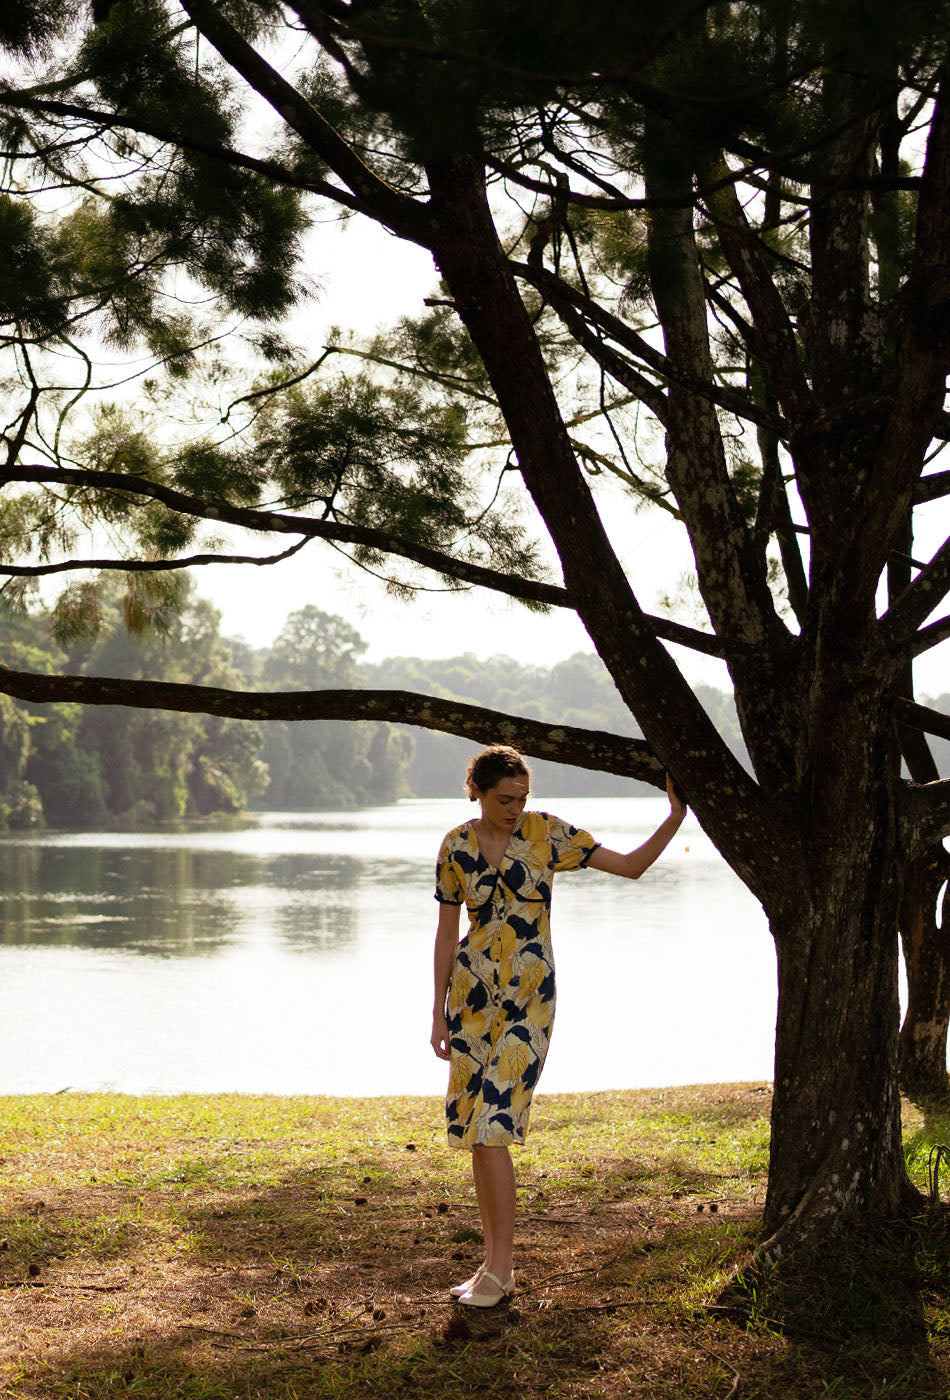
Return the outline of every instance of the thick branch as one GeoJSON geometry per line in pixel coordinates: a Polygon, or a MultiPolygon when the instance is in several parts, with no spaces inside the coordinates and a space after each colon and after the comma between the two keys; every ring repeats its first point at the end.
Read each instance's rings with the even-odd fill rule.
{"type": "Polygon", "coordinates": [[[301,177],[277,161],[256,157],[230,147],[204,140],[192,133],[183,132],[138,114],[111,112],[81,103],[69,103],[20,93],[11,89],[2,89],[0,93],[0,106],[86,122],[98,129],[109,130],[118,129],[148,136],[168,145],[259,174],[274,183],[325,197],[356,212],[362,211],[363,204],[348,191],[323,180],[301,177]]]}
{"type": "Polygon", "coordinates": [[[920,854],[930,846],[950,835],[950,779],[944,779],[921,785],[902,783],[901,820],[905,853],[908,860],[920,854]]]}
{"type": "Polygon", "coordinates": [[[725,177],[728,173],[724,160],[720,159],[712,167],[712,175],[720,175],[719,188],[709,197],[708,206],[719,236],[720,246],[734,272],[751,313],[754,352],[769,366],[771,381],[787,414],[795,418],[807,409],[811,396],[801,367],[795,333],[787,310],[764,257],[757,234],[750,226],[741,205],[734,185],[725,177]]]}
{"type": "Polygon", "coordinates": [[[586,295],[546,269],[513,261],[509,264],[515,276],[535,287],[560,316],[563,307],[578,312],[587,321],[603,330],[608,336],[669,382],[676,383],[743,420],[774,429],[782,438],[787,437],[787,425],[781,417],[756,404],[743,393],[715,383],[711,378],[697,375],[689,367],[676,362],[652,345],[631,327],[586,295]]]}
{"type": "Polygon", "coordinates": [[[915,486],[912,500],[915,505],[929,502],[950,495],[950,471],[943,471],[934,473],[921,477],[915,486]]]}
{"type": "Polygon", "coordinates": [[[949,639],[950,639],[950,616],[946,616],[926,627],[922,628],[911,636],[905,650],[909,659],[918,656],[949,639]]]}
{"type": "Polygon", "coordinates": [[[644,741],[571,726],[560,726],[481,707],[399,690],[328,690],[293,692],[243,692],[214,687],[147,680],[28,673],[0,667],[0,692],[30,703],[60,702],[181,711],[254,721],[366,720],[399,723],[460,735],[479,743],[504,742],[516,745],[524,754],[641,780],[663,789],[665,782],[663,767],[644,741]]]}
{"type": "MultiPolygon", "coordinates": [[[[842,555],[842,569],[855,580],[851,587],[871,592],[880,573],[881,557],[861,542],[891,540],[902,516],[920,488],[920,464],[942,418],[950,359],[950,279],[947,263],[946,229],[950,206],[950,76],[946,69],[934,106],[917,214],[916,240],[911,274],[899,294],[904,313],[897,348],[898,377],[865,495],[856,516],[860,521],[860,534],[850,552],[842,555]]],[[[943,574],[932,566],[923,572],[896,606],[900,612],[910,594],[933,594],[933,601],[916,620],[917,627],[950,584],[946,560],[943,574]]]]}
{"type": "Polygon", "coordinates": [[[950,539],[948,539],[912,583],[908,586],[881,620],[881,633],[885,646],[892,650],[914,649],[917,630],[950,590],[950,539]]]}
{"type": "Polygon", "coordinates": [[[562,303],[553,308],[570,335],[611,378],[625,388],[637,399],[646,405],[661,423],[666,423],[667,405],[665,392],[614,350],[593,330],[584,317],[566,304],[562,303]]]}
{"type": "Polygon", "coordinates": [[[950,716],[905,698],[895,700],[895,712],[901,722],[919,730],[950,740],[950,716]]]}
{"type": "MultiPolygon", "coordinates": [[[[690,534],[701,591],[714,627],[755,643],[778,634],[774,605],[730,479],[719,422],[711,404],[679,383],[673,383],[668,394],[667,441],[667,476],[690,534]]],[[[655,211],[649,222],[648,249],[656,304],[669,360],[686,368],[694,379],[707,382],[713,377],[705,294],[692,217],[688,210],[655,211]]],[[[674,189],[688,182],[685,177],[671,179],[664,162],[658,158],[646,166],[647,192],[674,189]]]]}
{"type": "MultiPolygon", "coordinates": [[[[228,524],[258,532],[299,534],[306,539],[323,539],[340,544],[362,547],[403,558],[468,585],[488,588],[519,600],[548,607],[575,607],[566,588],[509,574],[454,557],[439,550],[389,534],[384,530],[291,514],[230,505],[220,500],[208,501],[134,475],[69,468],[17,467],[14,471],[0,473],[0,484],[19,481],[48,485],[63,483],[98,490],[117,490],[128,495],[155,500],[181,514],[228,524]]],[[[746,654],[748,645],[651,615],[647,617],[656,637],[718,658],[746,654]]],[[[61,565],[0,568],[0,573],[32,575],[83,568],[154,569],[181,567],[177,562],[72,561],[61,565]]],[[[262,561],[250,556],[246,562],[277,562],[301,545],[262,561]]],[[[226,558],[195,556],[192,563],[228,562],[226,558]]]]}
{"type": "Polygon", "coordinates": [[[362,211],[411,241],[429,246],[430,220],[425,207],[410,196],[401,193],[375,174],[324,117],[254,49],[225,17],[222,7],[207,0],[181,0],[182,7],[191,18],[199,31],[218,51],[223,59],[304,139],[312,150],[325,161],[358,200],[362,211]]]}

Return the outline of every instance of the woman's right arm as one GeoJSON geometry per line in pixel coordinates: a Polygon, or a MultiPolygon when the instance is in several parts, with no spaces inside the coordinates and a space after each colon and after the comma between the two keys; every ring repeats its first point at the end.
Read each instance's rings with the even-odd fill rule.
{"type": "Polygon", "coordinates": [[[450,979],[459,936],[461,905],[441,903],[439,907],[439,917],[434,949],[434,999],[431,1042],[435,1054],[442,1059],[449,1060],[449,1042],[446,1015],[446,1005],[450,979]]]}

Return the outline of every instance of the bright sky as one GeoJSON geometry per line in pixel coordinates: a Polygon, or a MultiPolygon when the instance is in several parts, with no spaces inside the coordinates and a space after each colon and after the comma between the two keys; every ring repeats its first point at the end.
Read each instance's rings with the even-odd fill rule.
{"type": "MultiPolygon", "coordinates": [[[[576,616],[559,609],[543,617],[484,589],[464,593],[422,592],[410,603],[388,597],[382,586],[324,543],[315,541],[289,562],[261,570],[242,566],[207,567],[196,571],[198,590],[220,609],[224,633],[242,636],[255,647],[271,643],[290,612],[309,604],[346,618],[369,644],[366,660],[378,661],[390,656],[448,657],[469,651],[484,657],[505,653],[529,664],[551,665],[577,651],[594,649],[576,616]]],[[[317,227],[308,247],[307,270],[322,286],[321,298],[297,315],[290,332],[318,356],[333,324],[368,333],[404,315],[420,313],[424,297],[433,293],[436,275],[430,255],[385,233],[357,217],[342,227],[333,222],[317,227]]],[[[635,510],[619,486],[601,481],[609,530],[643,608],[657,612],[660,594],[673,590],[692,563],[682,528],[658,508],[635,510]]],[[[921,511],[914,556],[926,560],[950,532],[950,505],[944,501],[921,511]]],[[[918,695],[933,696],[950,689],[947,643],[916,662],[918,695]]],[[[724,664],[675,647],[673,652],[690,681],[728,686],[724,664]]],[[[438,591],[439,579],[421,570],[418,581],[438,591]]],[[[270,552],[260,540],[254,552],[270,552]]]]}

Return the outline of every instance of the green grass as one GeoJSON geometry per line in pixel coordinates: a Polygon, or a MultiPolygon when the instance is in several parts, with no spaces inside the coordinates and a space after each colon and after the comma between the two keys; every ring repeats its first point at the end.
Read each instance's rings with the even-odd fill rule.
{"type": "MultiPolygon", "coordinates": [[[[796,1276],[755,1279],[734,1312],[718,1301],[750,1256],[759,1229],[767,1166],[769,1093],[763,1086],[708,1086],[694,1089],[538,1097],[526,1148],[519,1155],[518,1293],[511,1307],[472,1317],[451,1306],[444,1290],[479,1258],[480,1234],[467,1157],[445,1148],[438,1100],[358,1100],[240,1096],[152,1098],[75,1094],[0,1098],[0,1392],[14,1400],[102,1400],[135,1395],[155,1400],[367,1400],[401,1394],[441,1400],[501,1396],[667,1400],[945,1398],[950,1392],[950,1241],[937,1217],[854,1235],[802,1264],[796,1276]]],[[[909,1170],[924,1188],[931,1144],[950,1139],[946,1110],[907,1106],[905,1130],[909,1170]]]]}

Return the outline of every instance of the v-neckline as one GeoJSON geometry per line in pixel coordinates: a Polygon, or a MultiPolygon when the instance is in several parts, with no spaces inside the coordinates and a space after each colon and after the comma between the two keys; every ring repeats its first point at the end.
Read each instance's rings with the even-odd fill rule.
{"type": "Polygon", "coordinates": [[[491,861],[483,850],[474,819],[470,826],[471,833],[475,841],[476,847],[479,855],[489,869],[501,875],[503,865],[512,840],[520,828],[520,822],[513,828],[502,850],[497,864],[491,861]]]}

